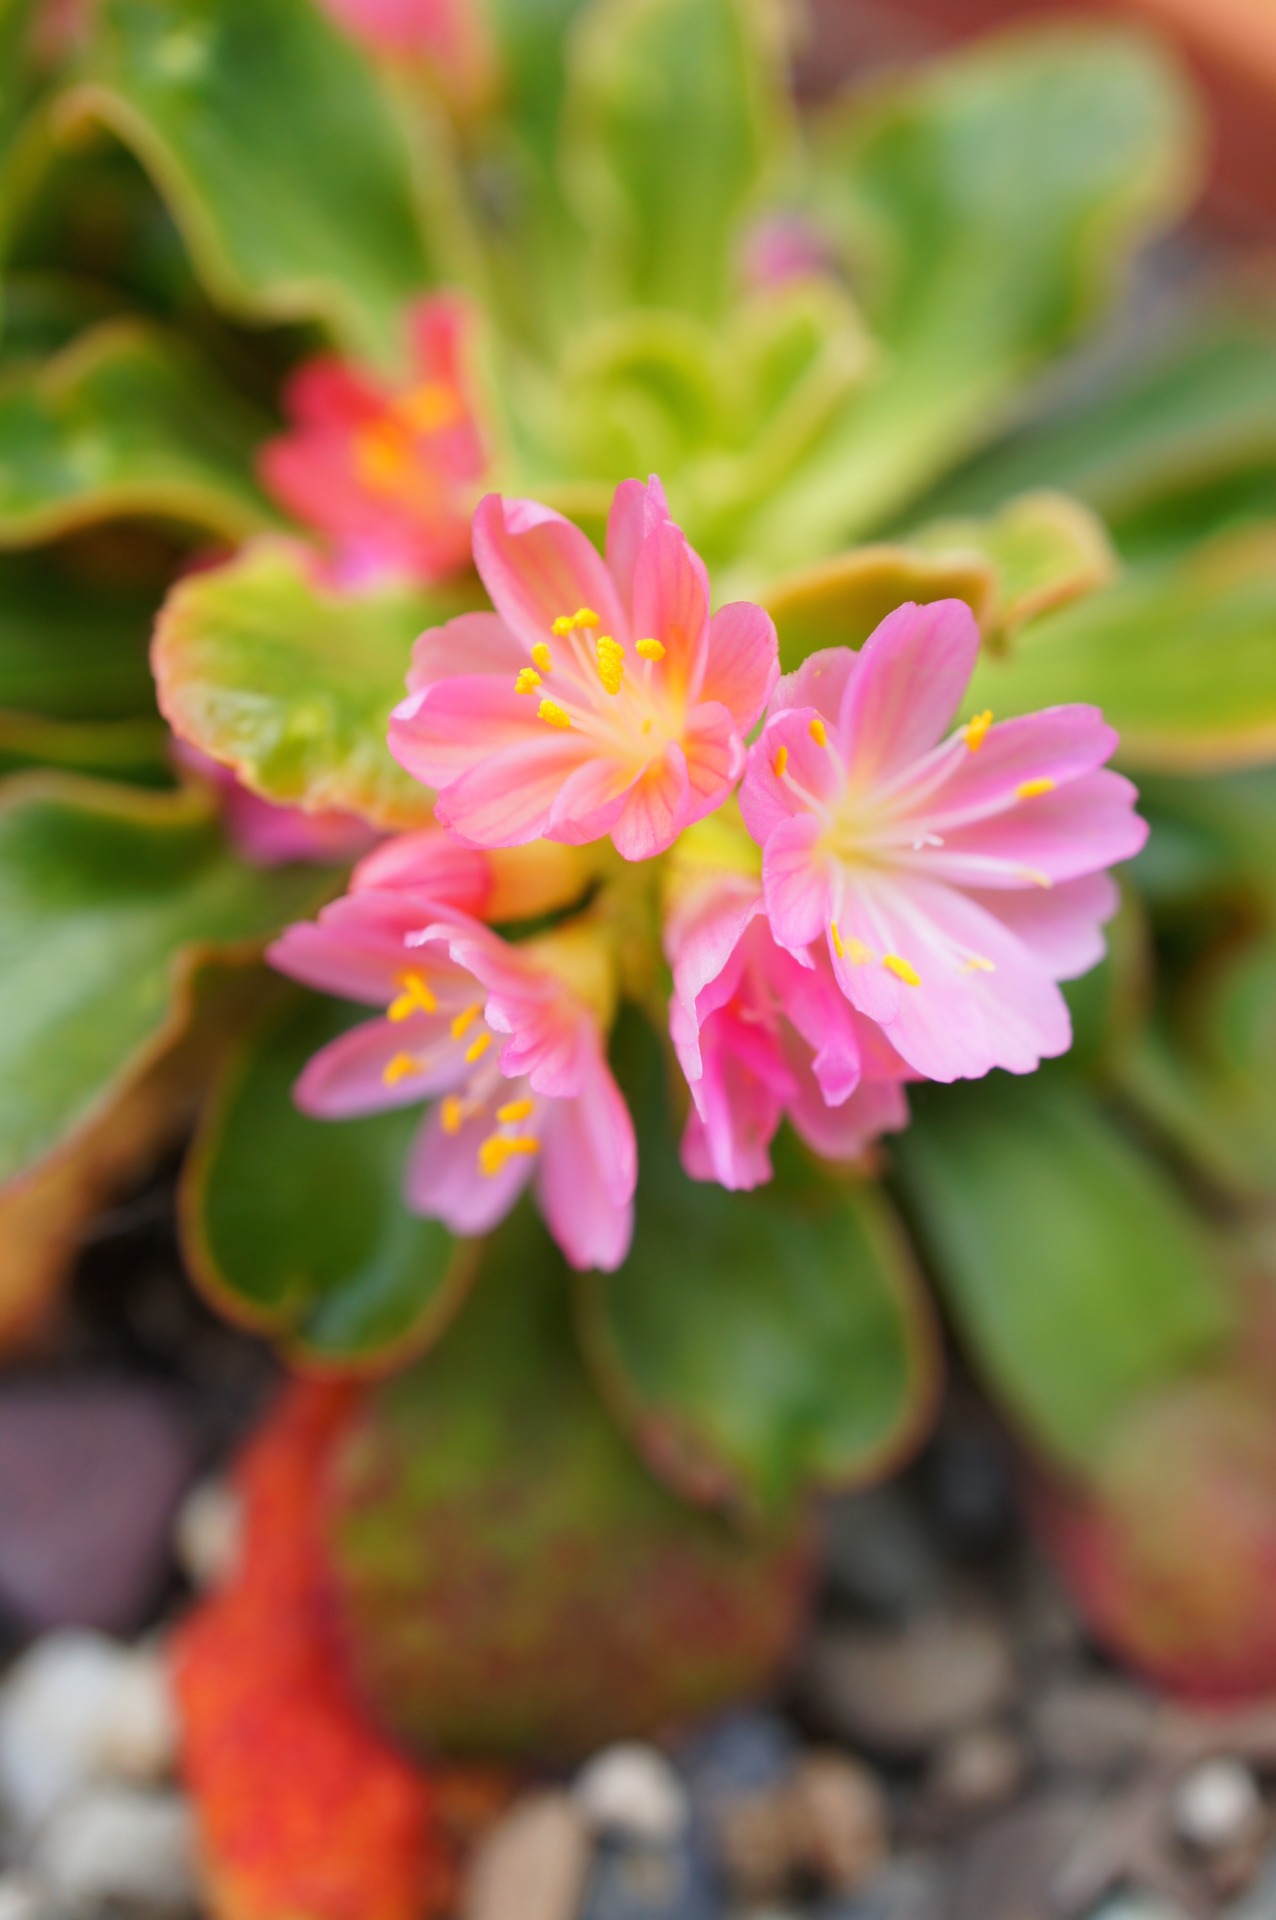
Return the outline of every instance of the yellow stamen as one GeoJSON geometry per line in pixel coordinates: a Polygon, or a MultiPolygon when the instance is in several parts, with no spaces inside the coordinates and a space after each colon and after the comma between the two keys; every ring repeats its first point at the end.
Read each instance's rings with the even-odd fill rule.
{"type": "Polygon", "coordinates": [[[991,710],[985,709],[970,720],[964,730],[965,743],[972,752],[978,750],[993,722],[993,714],[991,710]]]}
{"type": "Polygon", "coordinates": [[[774,774],[777,779],[783,778],[786,770],[788,759],[788,747],[782,745],[777,751],[773,765],[774,774]]]}
{"type": "Polygon", "coordinates": [[[541,699],[536,716],[550,725],[560,729],[568,729],[571,725],[571,718],[562,707],[548,699],[541,699]]]}
{"type": "Polygon", "coordinates": [[[831,936],[835,952],[838,958],[846,958],[846,951],[836,921],[831,921],[830,926],[831,936]]]}
{"type": "Polygon", "coordinates": [[[492,1042],[492,1034],[485,1031],[477,1036],[465,1053],[464,1059],[467,1064],[472,1064],[479,1060],[489,1048],[492,1042]]]}
{"type": "MultiPolygon", "coordinates": [[[[551,630],[554,635],[561,638],[570,635],[574,630],[576,623],[574,615],[563,615],[555,619],[552,624],[551,630]]],[[[545,646],[546,642],[536,643],[541,646],[545,646]]]]}
{"type": "Polygon", "coordinates": [[[982,972],[991,973],[996,971],[995,964],[985,957],[972,953],[963,964],[961,971],[966,972],[982,972]]]}
{"type": "Polygon", "coordinates": [[[666,656],[666,648],[659,640],[653,637],[638,639],[635,646],[635,650],[640,657],[657,663],[666,656]]]}
{"type": "Polygon", "coordinates": [[[573,625],[578,629],[595,627],[599,626],[599,616],[595,611],[587,607],[582,607],[575,613],[573,625]]]}
{"type": "Polygon", "coordinates": [[[1044,871],[1023,866],[1016,869],[1019,875],[1031,883],[1045,890],[1050,890],[1054,884],[1052,880],[1044,871]]]}
{"type": "Polygon", "coordinates": [[[823,720],[817,717],[810,722],[809,729],[810,736],[817,746],[824,748],[827,743],[826,729],[823,720]]]}
{"type": "Polygon", "coordinates": [[[916,987],[921,984],[919,975],[910,963],[899,955],[887,954],[883,956],[882,964],[889,971],[907,985],[916,987]]]}
{"type": "Polygon", "coordinates": [[[507,1102],[497,1110],[497,1120],[504,1124],[515,1123],[530,1116],[534,1110],[535,1102],[529,1097],[507,1102]]]}
{"type": "Polygon", "coordinates": [[[413,1055],[401,1052],[392,1057],[383,1070],[383,1083],[388,1086],[393,1086],[401,1080],[418,1072],[418,1064],[413,1055]]]}
{"type": "Polygon", "coordinates": [[[875,960],[876,956],[871,948],[857,938],[851,938],[846,943],[847,955],[854,964],[863,964],[875,960]]]}
{"type": "Polygon", "coordinates": [[[1016,789],[1016,799],[1025,800],[1046,794],[1054,790],[1056,783],[1051,777],[1041,777],[1021,782],[1016,789]]]}
{"type": "Polygon", "coordinates": [[[355,464],[359,478],[374,490],[388,492],[396,490],[404,479],[412,463],[413,451],[411,441],[402,424],[388,413],[370,421],[356,432],[354,443],[355,464]]]}
{"type": "Polygon", "coordinates": [[[443,1131],[449,1135],[454,1135],[459,1131],[464,1119],[464,1103],[461,1098],[452,1093],[443,1098],[440,1109],[440,1118],[443,1131]]]}
{"type": "Polygon", "coordinates": [[[624,669],[624,649],[613,637],[604,635],[596,641],[596,651],[599,676],[608,695],[618,695],[622,684],[624,669]]]}
{"type": "Polygon", "coordinates": [[[432,432],[454,422],[463,411],[460,399],[454,390],[440,382],[427,382],[405,394],[395,403],[394,412],[411,430],[420,433],[432,432]]]}
{"type": "Polygon", "coordinates": [[[541,641],[534,644],[532,650],[532,658],[536,666],[544,675],[552,672],[552,657],[550,649],[547,643],[541,641]]]}
{"type": "Polygon", "coordinates": [[[516,1155],[533,1155],[539,1151],[540,1144],[538,1140],[530,1136],[514,1138],[494,1133],[483,1141],[478,1150],[478,1161],[481,1172],[486,1176],[491,1177],[499,1173],[510,1158],[516,1155]]]}
{"type": "Polygon", "coordinates": [[[402,991],[388,1007],[388,1016],[391,1021],[398,1022],[408,1018],[416,1011],[431,1013],[437,1011],[437,1002],[424,977],[415,971],[398,975],[397,983],[402,991]]]}
{"type": "Polygon", "coordinates": [[[481,1012],[481,1003],[472,1003],[454,1017],[451,1023],[451,1031],[453,1038],[460,1040],[472,1025],[481,1012]]]}
{"type": "Polygon", "coordinates": [[[515,684],[515,692],[521,695],[530,695],[536,688],[542,684],[541,676],[533,667],[524,667],[518,673],[515,684]]]}

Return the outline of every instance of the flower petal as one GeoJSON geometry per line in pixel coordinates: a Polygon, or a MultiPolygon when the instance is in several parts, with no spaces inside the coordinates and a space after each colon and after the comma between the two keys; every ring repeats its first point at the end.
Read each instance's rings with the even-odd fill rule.
{"type": "Polygon", "coordinates": [[[1057,981],[1082,976],[1102,960],[1107,949],[1102,927],[1115,916],[1120,904],[1120,891],[1114,879],[1107,874],[1096,872],[1045,890],[1037,888],[1021,891],[971,892],[969,896],[1003,924],[1024,944],[1057,981]]]}
{"type": "Polygon", "coordinates": [[[410,691],[416,692],[455,675],[498,674],[512,682],[526,662],[526,650],[496,613],[480,611],[463,614],[437,627],[426,629],[415,641],[406,682],[410,691]]]}
{"type": "Polygon", "coordinates": [[[535,643],[552,640],[553,621],[587,606],[598,613],[603,628],[623,643],[628,637],[628,621],[604,561],[583,532],[556,512],[531,500],[507,499],[493,493],[481,500],[473,518],[473,547],[476,566],[498,613],[529,653],[535,643]]]}
{"type": "Polygon", "coordinates": [[[1019,800],[1012,808],[943,834],[944,845],[907,859],[904,864],[950,883],[987,888],[1017,888],[1068,881],[1132,857],[1141,850],[1147,837],[1147,823],[1133,810],[1138,794],[1128,779],[1103,768],[1043,794],[1019,800]]]}
{"type": "Polygon", "coordinates": [[[350,890],[354,893],[372,888],[408,889],[475,916],[483,914],[494,882],[489,861],[483,851],[462,846],[438,825],[395,835],[377,847],[357,864],[351,877],[350,890]]]}
{"type": "Polygon", "coordinates": [[[770,708],[771,717],[790,708],[811,708],[834,727],[839,719],[847,685],[858,669],[859,655],[848,646],[818,650],[808,656],[795,671],[780,678],[771,697],[770,708]]]}
{"type": "Polygon", "coordinates": [[[739,780],[746,764],[746,753],[733,716],[726,706],[716,702],[705,701],[695,707],[688,716],[683,729],[682,746],[686,762],[690,793],[687,815],[683,824],[689,824],[716,810],[727,799],[739,780]]]}
{"type": "Polygon", "coordinates": [[[845,775],[835,752],[816,741],[821,718],[812,707],[784,709],[773,716],[748,752],[746,771],[739,798],[745,825],[756,842],[765,848],[780,823],[795,816],[810,817],[810,803],[832,808],[839,796],[845,775]]]}
{"type": "Polygon", "coordinates": [[[707,571],[678,525],[667,521],[651,530],[639,551],[634,572],[632,621],[634,641],[654,636],[666,650],[657,670],[688,702],[698,701],[707,658],[710,597],[707,571]]]}
{"type": "MultiPolygon", "coordinates": [[[[1017,805],[1017,790],[1023,783],[1047,778],[1058,787],[1098,770],[1119,743],[1116,731],[1105,723],[1097,706],[1073,705],[1042,710],[993,725],[984,736],[977,751],[963,750],[948,777],[924,806],[925,826],[944,833],[1017,805]]],[[[900,798],[907,805],[907,788],[900,798]]]]}
{"type": "Polygon", "coordinates": [[[650,763],[630,789],[611,830],[612,841],[622,858],[632,861],[648,860],[668,849],[691,817],[691,794],[686,757],[676,742],[670,742],[662,756],[650,763]]]}
{"type": "Polygon", "coordinates": [[[767,841],[763,858],[763,883],[768,917],[776,942],[792,951],[800,950],[826,934],[831,916],[829,878],[826,861],[816,852],[821,825],[811,814],[800,814],[779,824],[767,841]]]}
{"type": "Polygon", "coordinates": [[[626,1258],[633,1232],[633,1200],[637,1171],[636,1142],[628,1107],[600,1056],[595,1070],[588,1075],[577,1100],[551,1102],[544,1113],[541,1161],[537,1175],[537,1198],[548,1227],[570,1264],[577,1269],[616,1270],[626,1258]]]}
{"type": "Polygon", "coordinates": [[[979,630],[969,606],[952,598],[924,605],[909,603],[895,610],[881,622],[859,652],[857,671],[847,680],[839,717],[839,738],[854,785],[863,789],[895,774],[933,747],[950,728],[972,674],[979,653],[979,630]]]}
{"type": "Polygon", "coordinates": [[[778,644],[773,619],[760,607],[748,602],[735,602],[720,608],[710,619],[707,662],[699,697],[726,705],[742,734],[757,722],[779,679],[778,644]]]}
{"type": "MultiPolygon", "coordinates": [[[[411,953],[405,944],[408,933],[426,924],[434,911],[433,904],[414,895],[373,892],[344,896],[323,909],[317,922],[304,922],[289,926],[267,950],[267,958],[278,970],[312,988],[354,1001],[386,1006],[398,991],[398,976],[411,965],[411,953]]],[[[444,956],[441,964],[450,976],[456,971],[444,956]]]]}
{"type": "Polygon", "coordinates": [[[606,537],[606,563],[626,612],[632,612],[635,567],[643,542],[653,530],[671,519],[662,483],[653,474],[645,485],[637,479],[626,480],[617,487],[609,514],[606,537]]]}
{"type": "Polygon", "coordinates": [[[396,1025],[383,1018],[360,1024],[326,1045],[310,1059],[294,1086],[294,1100],[300,1110],[318,1119],[337,1120],[366,1115],[414,1103],[452,1087],[458,1076],[456,1049],[449,1041],[446,1027],[424,1015],[418,1015],[396,1025]],[[418,1062],[416,1071],[384,1077],[391,1061],[402,1058],[418,1062]]]}
{"type": "Polygon", "coordinates": [[[882,1133],[904,1130],[909,1120],[907,1098],[899,1082],[863,1078],[845,1102],[831,1106],[826,1103],[812,1074],[800,1076],[798,1088],[789,1105],[789,1116],[796,1131],[813,1151],[831,1161],[851,1160],[861,1155],[882,1133]]]}
{"type": "Polygon", "coordinates": [[[479,1149],[492,1130],[493,1116],[489,1108],[467,1118],[453,1133],[444,1130],[438,1108],[427,1117],[413,1144],[405,1179],[405,1200],[413,1212],[439,1220],[458,1236],[476,1236],[488,1232],[509,1212],[534,1173],[534,1155],[512,1154],[493,1174],[481,1171],[479,1149]]]}

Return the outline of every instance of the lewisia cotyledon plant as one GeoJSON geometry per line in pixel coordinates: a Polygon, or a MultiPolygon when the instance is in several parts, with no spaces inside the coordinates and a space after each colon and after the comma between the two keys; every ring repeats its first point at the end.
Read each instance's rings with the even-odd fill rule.
{"type": "Polygon", "coordinates": [[[624,482],[615,495],[608,523],[605,561],[578,527],[537,502],[487,496],[474,514],[473,557],[496,612],[468,614],[422,635],[415,648],[407,699],[395,710],[390,747],[407,770],[439,792],[436,816],[457,838],[474,845],[503,848],[542,838],[582,845],[608,836],[624,859],[641,862],[667,850],[684,828],[722,804],[738,781],[745,763],[744,736],[759,718],[778,675],[777,641],[770,617],[756,605],[736,602],[711,614],[707,570],[669,514],[662,487],[656,479],[624,482]]]}
{"type": "Polygon", "coordinates": [[[767,614],[749,603],[711,610],[708,578],[652,481],[617,489],[603,559],[580,530],[538,503],[487,497],[474,515],[474,557],[497,611],[469,614],[422,635],[389,737],[400,762],[438,790],[437,827],[385,842],[361,862],[349,894],[275,943],[274,964],[311,985],[385,1009],[325,1048],[303,1072],[296,1095],[305,1110],[331,1119],[422,1100],[430,1106],[405,1178],[408,1205],[466,1235],[487,1231],[529,1183],[557,1241],[575,1266],[617,1267],[630,1245],[637,1160],[632,1122],[604,1054],[619,979],[650,1001],[658,914],[672,976],[671,1039],[693,1095],[681,1152],[691,1175],[746,1189],[771,1177],[770,1145],[783,1117],[820,1157],[844,1162],[907,1121],[906,1082],[1029,1070],[1070,1044],[1069,1016],[1057,983],[1094,965],[1119,896],[1106,868],[1138,851],[1145,837],[1131,784],[1104,766],[1117,738],[1092,706],[1061,707],[998,724],[984,711],[956,725],[980,642],[972,613],[959,601],[897,608],[862,646],[818,652],[777,685],[777,639],[767,614]],[[536,937],[511,944],[482,921],[568,914],[536,937]],[[650,862],[651,887],[605,849],[578,850],[608,835],[626,862],[650,862]],[[764,726],[751,749],[743,741],[771,696],[764,726]]]}

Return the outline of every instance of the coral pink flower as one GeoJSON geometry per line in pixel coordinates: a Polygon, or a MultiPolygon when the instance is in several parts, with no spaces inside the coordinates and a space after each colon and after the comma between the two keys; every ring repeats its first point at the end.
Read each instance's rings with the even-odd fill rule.
{"type": "Polygon", "coordinates": [[[684,826],[717,808],[733,788],[745,764],[742,736],[757,720],[779,673],[774,625],[760,607],[736,602],[710,616],[708,573],[668,511],[661,484],[653,477],[647,486],[628,480],[617,489],[608,524],[605,562],[579,528],[536,502],[485,497],[474,516],[473,555],[496,612],[467,615],[423,634],[416,644],[407,697],[391,719],[390,748],[408,771],[440,792],[435,814],[470,845],[511,846],[543,838],[579,845],[610,835],[622,857],[639,861],[667,850],[684,826]]]}
{"type": "Polygon", "coordinates": [[[681,1149],[686,1172],[733,1189],[749,1189],[771,1179],[770,1144],[784,1115],[812,1149],[829,1160],[853,1159],[880,1134],[907,1125],[907,1106],[900,1082],[910,1075],[879,1029],[848,1006],[823,956],[806,965],[775,943],[765,918],[761,883],[746,874],[713,876],[682,901],[666,923],[666,945],[674,976],[670,1031],[694,1098],[681,1149]]]}
{"type": "Polygon", "coordinates": [[[453,295],[433,295],[415,304],[408,318],[412,379],[395,387],[368,370],[329,355],[304,364],[292,378],[284,399],[293,427],[261,450],[261,480],[288,511],[328,540],[339,584],[356,586],[388,576],[432,582],[467,564],[470,516],[487,461],[470,396],[464,363],[469,310],[453,295]]]}
{"type": "Polygon", "coordinates": [[[1130,782],[1103,767],[1118,738],[1093,706],[1062,706],[994,725],[986,712],[948,734],[977,658],[980,635],[963,602],[902,606],[886,618],[859,651],[833,649],[814,655],[778,686],[765,729],[753,748],[739,801],[747,826],[762,847],[766,908],[776,940],[798,956],[820,942],[851,1005],[881,1026],[895,1049],[918,1073],[940,1081],[981,1076],[996,1066],[1025,1073],[1071,1044],[1068,1011],[1055,983],[1086,971],[1103,955],[1102,925],[1116,909],[1117,890],[1103,869],[1138,852],[1146,837],[1130,782]]]}
{"type": "Polygon", "coordinates": [[[414,1147],[406,1177],[406,1203],[461,1235],[484,1234],[504,1216],[530,1182],[550,1230],[573,1266],[614,1269],[628,1252],[637,1151],[629,1112],[605,1061],[598,1008],[547,960],[568,935],[514,947],[468,916],[421,894],[371,889],[345,896],[323,910],[317,922],[290,926],[269,951],[274,966],[314,988],[387,1009],[384,1015],[352,1029],[317,1053],[302,1073],[294,1093],[301,1110],[320,1118],[341,1119],[427,1099],[433,1103],[414,1147]]]}
{"type": "Polygon", "coordinates": [[[176,737],[171,744],[172,757],[179,767],[214,785],[220,802],[222,823],[232,847],[247,863],[265,868],[295,862],[344,864],[368,853],[378,838],[377,832],[359,817],[333,810],[314,812],[272,802],[251,791],[228,767],[176,737]]]}

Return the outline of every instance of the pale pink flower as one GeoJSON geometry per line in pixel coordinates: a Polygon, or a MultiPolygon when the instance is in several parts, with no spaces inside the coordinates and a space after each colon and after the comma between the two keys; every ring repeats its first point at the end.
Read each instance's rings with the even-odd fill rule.
{"type": "Polygon", "coordinates": [[[616,491],[608,523],[605,562],[581,530],[542,504],[490,495],[477,507],[473,528],[474,561],[497,611],[465,615],[420,637],[408,681],[410,693],[391,719],[390,748],[409,771],[439,792],[436,816],[468,844],[501,848],[546,838],[578,846],[609,835],[622,857],[640,861],[665,851],[685,826],[715,809],[731,792],[744,766],[743,734],[756,722],[779,673],[774,626],[762,608],[744,602],[725,606],[711,616],[708,573],[669,514],[660,482],[625,481],[616,491]]]}
{"type": "Polygon", "coordinates": [[[459,106],[469,106],[490,87],[492,62],[491,40],[483,17],[481,0],[321,0],[327,11],[350,35],[376,53],[402,59],[421,59],[433,70],[442,91],[459,106]]]}
{"type": "Polygon", "coordinates": [[[824,1159],[847,1160],[858,1156],[879,1134],[906,1126],[909,1112],[900,1082],[911,1076],[879,1029],[849,1006],[821,954],[803,963],[775,943],[765,917],[761,883],[749,875],[724,873],[712,876],[681,901],[666,921],[666,948],[675,979],[670,1014],[671,1036],[694,1098],[681,1145],[686,1172],[733,1189],[750,1189],[771,1178],[770,1143],[786,1114],[801,1138],[824,1159]]]}
{"type": "Polygon", "coordinates": [[[174,762],[185,771],[210,783],[217,792],[223,826],[233,850],[250,865],[269,867],[295,862],[342,865],[370,852],[379,835],[360,817],[334,810],[313,812],[269,801],[248,788],[230,768],[175,736],[170,749],[174,762]]]}
{"type": "Polygon", "coordinates": [[[1118,740],[1095,707],[1061,706],[994,725],[989,712],[950,732],[980,648],[978,629],[964,602],[902,606],[886,618],[858,652],[834,648],[814,655],[777,687],[766,726],[752,749],[739,804],[750,832],[762,847],[765,901],[774,938],[796,955],[822,945],[843,992],[918,1073],[939,1081],[981,1076],[996,1066],[1023,1073],[1070,1046],[1070,1021],[1056,982],[1085,972],[1103,956],[1102,924],[1115,912],[1118,891],[1104,869],[1137,853],[1147,836],[1131,783],[1103,766],[1118,740]]]}
{"type": "Polygon", "coordinates": [[[411,377],[395,385],[371,370],[330,355],[307,362],[293,376],[284,394],[291,429],[262,448],[259,460],[262,481],[288,511],[327,540],[337,583],[352,588],[392,577],[431,583],[466,566],[469,558],[470,515],[486,465],[486,453],[471,397],[466,365],[470,312],[458,297],[438,293],[416,303],[407,317],[411,377]]]}
{"type": "Polygon", "coordinates": [[[355,1027],[314,1055],[296,1084],[295,1097],[303,1111],[323,1119],[341,1119],[426,1100],[432,1103],[412,1152],[404,1186],[408,1206],[465,1236],[484,1234],[503,1217],[530,1183],[549,1229],[574,1267],[614,1269],[624,1258],[631,1239],[637,1152],[629,1112],[605,1060],[598,1008],[547,961],[565,934],[514,947],[465,914],[418,893],[370,889],[343,896],[321,912],[318,922],[290,926],[268,952],[275,967],[314,988],[386,1009],[384,1015],[355,1027]]]}

